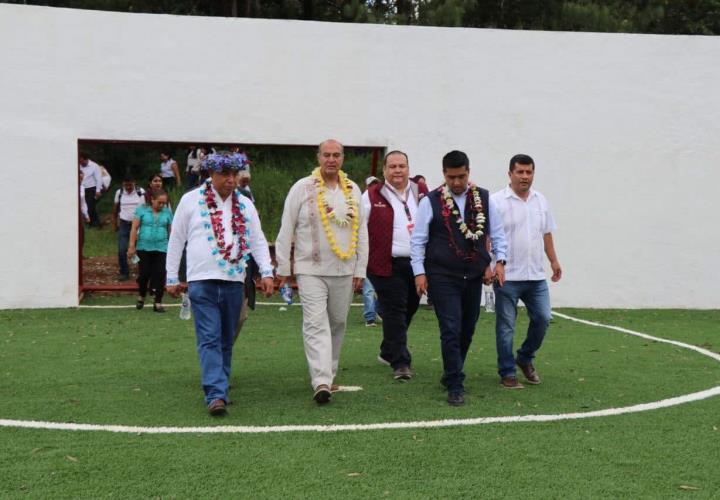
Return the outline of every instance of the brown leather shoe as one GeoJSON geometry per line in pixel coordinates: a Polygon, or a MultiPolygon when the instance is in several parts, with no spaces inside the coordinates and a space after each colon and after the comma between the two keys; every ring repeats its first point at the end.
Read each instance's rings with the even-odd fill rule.
{"type": "Polygon", "coordinates": [[[208,405],[208,411],[210,415],[215,416],[221,416],[226,414],[227,410],[225,401],[221,399],[217,399],[213,401],[208,405]]]}
{"type": "Polygon", "coordinates": [[[540,378],[535,369],[532,363],[528,364],[522,364],[519,362],[516,363],[521,370],[528,384],[537,385],[541,383],[540,378]]]}
{"type": "Polygon", "coordinates": [[[394,370],[393,378],[396,380],[410,380],[413,376],[412,372],[408,366],[403,366],[394,370]]]}
{"type": "Polygon", "coordinates": [[[331,390],[326,384],[320,384],[316,389],[314,393],[313,398],[319,406],[321,405],[329,403],[331,396],[331,390]]]}
{"type": "Polygon", "coordinates": [[[515,376],[508,376],[502,378],[500,382],[501,387],[508,389],[522,389],[523,385],[519,382],[515,376]]]}

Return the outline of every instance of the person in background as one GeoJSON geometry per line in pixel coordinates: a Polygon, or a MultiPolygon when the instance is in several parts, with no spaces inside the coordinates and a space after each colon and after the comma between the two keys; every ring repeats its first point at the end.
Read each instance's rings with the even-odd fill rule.
{"type": "Polygon", "coordinates": [[[90,226],[100,228],[101,226],[100,218],[97,211],[97,202],[102,194],[103,184],[101,172],[98,164],[91,160],[83,152],[79,156],[79,167],[83,175],[82,187],[85,189],[85,198],[88,208],[88,213],[90,220],[90,226]]]}
{"type": "Polygon", "coordinates": [[[126,281],[129,277],[128,253],[130,234],[134,217],[138,206],[145,204],[145,193],[143,189],[136,187],[134,177],[128,173],[124,176],[121,188],[116,191],[114,198],[114,206],[112,218],[113,226],[114,230],[118,233],[118,249],[119,281],[126,281]]]}
{"type": "Polygon", "coordinates": [[[426,186],[427,185],[425,177],[419,174],[414,176],[410,179],[414,182],[419,185],[421,184],[426,186]]]}
{"type": "Polygon", "coordinates": [[[191,145],[188,151],[186,171],[186,189],[191,190],[198,186],[199,182],[200,169],[201,167],[203,157],[202,150],[194,145],[191,145]]]}
{"type": "Polygon", "coordinates": [[[171,157],[170,153],[167,150],[160,153],[160,158],[161,162],[160,169],[160,174],[162,178],[163,189],[167,191],[174,186],[180,186],[181,184],[179,169],[177,162],[171,157]]]}
{"type": "MultiPolygon", "coordinates": [[[[260,277],[260,269],[251,253],[247,262],[244,286],[244,292],[243,303],[240,311],[240,315],[235,335],[234,342],[236,341],[249,315],[249,310],[254,310],[256,301],[256,290],[255,279],[260,277]]],[[[238,174],[237,182],[238,190],[241,194],[249,199],[255,204],[255,200],[250,191],[249,186],[250,175],[247,170],[241,169],[238,174]]],[[[241,162],[248,159],[239,153],[234,153],[241,162]]],[[[242,167],[249,168],[249,161],[242,167]]]]}
{"type": "MultiPolygon", "coordinates": [[[[362,292],[363,300],[363,316],[366,327],[376,327],[378,322],[377,297],[374,287],[370,279],[365,279],[363,283],[363,288],[362,292]]],[[[371,186],[381,182],[376,176],[371,176],[366,179],[366,192],[371,186]]],[[[363,203],[365,200],[367,196],[363,195],[363,203]]],[[[366,217],[368,216],[366,211],[366,217]]]]}
{"type": "Polygon", "coordinates": [[[167,193],[161,189],[157,189],[151,192],[151,202],[149,206],[144,204],[137,206],[133,219],[128,250],[128,257],[131,258],[137,254],[139,258],[139,274],[138,278],[139,292],[136,308],[142,310],[149,285],[154,292],[154,298],[153,311],[159,313],[165,312],[162,302],[166,272],[166,256],[173,215],[167,207],[167,193]]]}
{"type": "Polygon", "coordinates": [[[523,387],[517,379],[515,366],[519,366],[528,384],[540,385],[540,378],[533,364],[537,352],[540,348],[552,318],[549,293],[543,262],[543,252],[548,258],[552,272],[552,282],[558,282],[562,276],[562,271],[554,246],[553,235],[556,225],[546,199],[540,192],[531,189],[534,178],[535,168],[534,160],[529,155],[519,154],[511,158],[509,166],[509,185],[491,196],[491,202],[497,206],[502,216],[508,241],[508,262],[505,268],[505,284],[501,287],[495,284],[496,330],[497,360],[501,386],[508,389],[517,389],[523,387]],[[529,323],[525,340],[514,357],[513,350],[513,340],[518,311],[517,305],[520,299],[526,307],[529,323]]]}
{"type": "Polygon", "coordinates": [[[254,204],[255,200],[250,188],[251,176],[250,172],[248,170],[244,170],[239,173],[238,180],[238,187],[243,195],[249,198],[254,204]]]}
{"type": "Polygon", "coordinates": [[[112,181],[112,177],[106,168],[102,165],[98,165],[101,173],[102,183],[102,194],[104,194],[108,191],[112,181]]]}
{"type": "Polygon", "coordinates": [[[79,243],[81,251],[81,259],[82,257],[82,251],[84,244],[84,223],[89,223],[90,221],[87,204],[85,198],[85,191],[82,185],[83,178],[83,174],[80,169],[78,172],[78,178],[79,186],[78,184],[79,196],[79,213],[80,217],[79,228],[79,243]]]}
{"type": "Polygon", "coordinates": [[[427,194],[427,188],[409,180],[409,162],[406,153],[397,150],[387,153],[383,161],[384,182],[371,186],[363,196],[363,210],[368,219],[368,230],[370,245],[368,264],[368,278],[375,288],[383,319],[383,336],[378,361],[392,367],[394,380],[408,380],[412,378],[411,355],[407,344],[408,330],[413,317],[418,308],[420,297],[416,292],[414,275],[410,259],[410,243],[416,221],[419,201],[427,194]]]}

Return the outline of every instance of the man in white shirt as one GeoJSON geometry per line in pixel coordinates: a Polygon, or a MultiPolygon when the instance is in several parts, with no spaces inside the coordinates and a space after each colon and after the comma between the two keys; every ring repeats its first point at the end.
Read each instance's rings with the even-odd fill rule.
{"type": "Polygon", "coordinates": [[[195,323],[197,345],[206,404],[211,415],[222,415],[226,413],[234,336],[242,303],[246,263],[251,253],[260,268],[262,291],[269,297],[273,291],[272,266],[268,247],[254,204],[236,190],[238,172],[246,163],[234,155],[214,154],[205,158],[205,166],[212,174],[199,188],[185,194],[178,205],[173,220],[166,262],[168,293],[176,298],[181,293],[178,272],[183,249],[187,243],[187,269],[188,291],[195,323]]]}
{"type": "Polygon", "coordinates": [[[333,388],[353,290],[361,288],[367,264],[368,252],[367,227],[360,207],[361,193],[357,185],[348,178],[342,170],[344,156],[342,144],[335,140],[327,140],[320,144],[317,156],[319,165],[311,175],[296,182],[290,190],[285,201],[280,230],[276,242],[277,273],[281,286],[285,284],[292,273],[290,260],[292,243],[294,239],[294,268],[303,310],[303,340],[310,374],[314,400],[319,404],[329,403],[333,388]]]}
{"type": "Polygon", "coordinates": [[[510,160],[509,173],[510,184],[504,189],[493,194],[491,200],[498,208],[502,216],[508,242],[507,263],[505,267],[505,283],[503,287],[495,286],[496,328],[496,343],[498,359],[498,370],[502,386],[509,389],[523,388],[516,378],[516,363],[523,373],[527,383],[535,385],[540,383],[540,378],[533,364],[537,352],[541,346],[552,316],[548,289],[543,264],[543,253],[548,257],[552,271],[552,282],[561,280],[562,272],[554,247],[552,232],[557,228],[545,198],[541,193],[531,189],[535,171],[533,158],[519,153],[510,160]],[[513,344],[518,300],[522,300],[526,307],[530,322],[525,340],[517,352],[517,358],[513,354],[513,344]]]}
{"type": "Polygon", "coordinates": [[[121,188],[117,190],[114,197],[113,226],[118,235],[118,257],[120,280],[125,282],[129,277],[129,269],[127,257],[128,247],[130,232],[137,207],[145,203],[144,193],[143,188],[137,188],[133,176],[127,173],[123,180],[121,188]]]}
{"type": "Polygon", "coordinates": [[[427,188],[409,180],[409,162],[406,154],[400,151],[391,151],[385,157],[383,163],[384,182],[371,186],[363,195],[363,211],[368,220],[369,250],[368,277],[377,292],[379,307],[383,316],[383,338],[378,359],[381,363],[392,366],[395,380],[408,380],[412,378],[411,363],[411,354],[407,346],[407,333],[411,320],[418,308],[420,298],[416,292],[414,276],[410,261],[410,238],[414,227],[419,200],[427,193],[427,188]]]}
{"type": "Polygon", "coordinates": [[[94,227],[100,228],[101,224],[97,209],[97,201],[102,196],[103,184],[102,175],[98,164],[91,160],[84,154],[79,154],[79,167],[83,175],[82,187],[84,188],[86,202],[88,206],[88,212],[90,219],[90,225],[94,227]]]}

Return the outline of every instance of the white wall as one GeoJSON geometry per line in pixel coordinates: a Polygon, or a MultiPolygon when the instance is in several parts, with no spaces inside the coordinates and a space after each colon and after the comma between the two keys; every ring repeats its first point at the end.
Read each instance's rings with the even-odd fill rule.
{"type": "Polygon", "coordinates": [[[315,144],[332,135],[347,144],[396,147],[408,152],[414,173],[424,173],[433,184],[441,180],[440,159],[449,149],[465,149],[471,160],[472,179],[493,191],[504,186],[509,156],[520,151],[536,157],[536,187],[550,199],[558,224],[556,244],[566,277],[551,289],[554,306],[720,308],[719,226],[714,213],[720,130],[720,38],[428,28],[108,13],[2,4],[0,8],[0,149],[3,153],[0,242],[0,308],[70,306],[77,304],[76,148],[78,138],[174,141],[315,144]]]}

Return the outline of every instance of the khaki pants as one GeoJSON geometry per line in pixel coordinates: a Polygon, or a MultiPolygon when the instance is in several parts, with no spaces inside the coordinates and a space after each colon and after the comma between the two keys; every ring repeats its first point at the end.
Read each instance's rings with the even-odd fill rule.
{"type": "Polygon", "coordinates": [[[341,347],[346,328],[346,323],[352,297],[352,276],[329,276],[297,275],[298,289],[303,311],[303,340],[313,391],[320,385],[331,385],[337,373],[341,347]]]}

